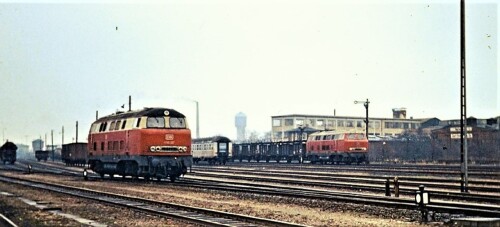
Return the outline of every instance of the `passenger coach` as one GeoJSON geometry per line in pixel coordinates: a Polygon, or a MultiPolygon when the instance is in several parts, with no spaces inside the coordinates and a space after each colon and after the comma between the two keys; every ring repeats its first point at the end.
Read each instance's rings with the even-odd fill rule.
{"type": "Polygon", "coordinates": [[[195,139],[192,140],[193,162],[197,163],[200,161],[206,161],[210,164],[215,164],[217,163],[225,165],[228,160],[232,158],[232,144],[230,139],[226,137],[222,136],[216,136],[214,137],[195,139]]]}
{"type": "Polygon", "coordinates": [[[98,173],[103,177],[107,173],[111,178],[115,174],[123,176],[144,177],[148,179],[154,177],[159,180],[168,177],[172,181],[187,172],[187,168],[192,166],[191,141],[191,134],[183,114],[172,109],[162,108],[145,108],[137,111],[119,112],[96,120],[91,126],[88,138],[88,162],[92,170],[98,173]]]}

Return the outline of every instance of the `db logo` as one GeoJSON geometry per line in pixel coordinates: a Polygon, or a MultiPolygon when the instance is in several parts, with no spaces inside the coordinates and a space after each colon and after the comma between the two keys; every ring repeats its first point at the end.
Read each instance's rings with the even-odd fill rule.
{"type": "Polygon", "coordinates": [[[172,134],[166,134],[165,136],[165,140],[174,140],[174,135],[172,134]]]}

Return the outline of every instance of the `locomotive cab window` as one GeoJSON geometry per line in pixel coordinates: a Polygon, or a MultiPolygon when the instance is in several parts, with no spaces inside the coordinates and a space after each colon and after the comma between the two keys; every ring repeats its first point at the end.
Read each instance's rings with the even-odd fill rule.
{"type": "Polygon", "coordinates": [[[184,120],[184,118],[175,118],[171,117],[169,120],[170,126],[170,128],[186,128],[185,118],[184,120]]]}
{"type": "Polygon", "coordinates": [[[165,118],[163,117],[148,117],[147,120],[146,127],[149,128],[165,128],[165,118]]]}

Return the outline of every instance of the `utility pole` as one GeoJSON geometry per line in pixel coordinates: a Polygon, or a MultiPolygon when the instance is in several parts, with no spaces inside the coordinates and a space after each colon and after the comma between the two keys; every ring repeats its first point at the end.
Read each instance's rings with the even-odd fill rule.
{"type": "Polygon", "coordinates": [[[131,95],[129,95],[129,111],[131,111],[131,95]]]}
{"type": "Polygon", "coordinates": [[[51,142],[52,146],[51,144],[52,156],[52,161],[55,161],[55,156],[54,152],[55,153],[54,149],[53,136],[53,130],[51,130],[51,142]]]}
{"type": "Polygon", "coordinates": [[[364,121],[365,123],[366,128],[365,133],[366,133],[366,137],[368,140],[369,126],[369,103],[370,103],[368,99],[365,100],[367,101],[354,101],[354,104],[359,104],[363,103],[364,106],[366,110],[366,117],[364,121]]]}
{"type": "Polygon", "coordinates": [[[76,141],[74,142],[78,143],[78,121],[76,121],[76,141]]]}
{"type": "Polygon", "coordinates": [[[461,65],[461,72],[460,79],[461,83],[460,87],[461,95],[460,103],[461,107],[461,119],[460,123],[461,135],[460,141],[461,139],[461,192],[468,192],[468,165],[467,142],[467,129],[466,106],[466,69],[465,34],[465,4],[464,0],[461,0],[461,36],[461,65]]]}
{"type": "Polygon", "coordinates": [[[64,143],[64,126],[62,126],[62,141],[61,145],[65,144],[64,143]]]}
{"type": "Polygon", "coordinates": [[[194,101],[196,104],[196,138],[200,138],[199,127],[199,103],[198,101],[194,101]]]}

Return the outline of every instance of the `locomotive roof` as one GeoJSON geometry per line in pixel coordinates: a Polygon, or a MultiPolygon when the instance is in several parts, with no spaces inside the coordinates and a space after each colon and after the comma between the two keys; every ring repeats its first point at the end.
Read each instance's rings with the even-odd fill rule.
{"type": "Polygon", "coordinates": [[[5,144],[0,147],[0,150],[17,150],[17,146],[14,143],[7,141],[5,144]]]}
{"type": "Polygon", "coordinates": [[[192,140],[193,143],[206,141],[217,142],[231,142],[231,141],[228,137],[220,136],[214,136],[212,137],[201,138],[193,139],[192,140]]]}
{"type": "Polygon", "coordinates": [[[319,132],[311,133],[310,136],[327,135],[338,134],[364,134],[360,132],[357,133],[355,132],[347,132],[343,131],[345,132],[339,131],[321,131],[319,132]]]}
{"type": "Polygon", "coordinates": [[[165,108],[143,108],[145,109],[125,112],[120,112],[106,116],[102,117],[95,121],[96,122],[100,122],[112,120],[130,118],[146,116],[147,117],[162,117],[166,116],[175,117],[179,117],[183,118],[186,116],[181,113],[173,109],[165,108]],[[168,115],[165,115],[165,111],[168,111],[168,115]]]}

